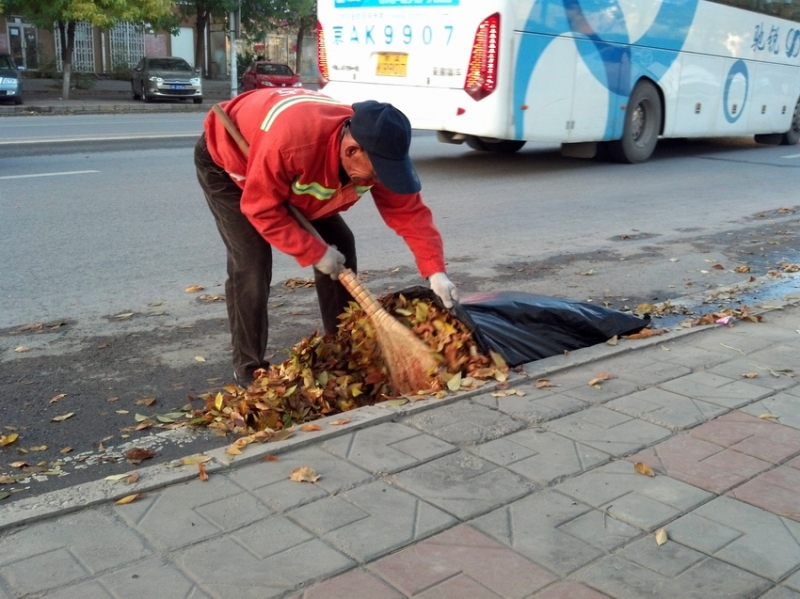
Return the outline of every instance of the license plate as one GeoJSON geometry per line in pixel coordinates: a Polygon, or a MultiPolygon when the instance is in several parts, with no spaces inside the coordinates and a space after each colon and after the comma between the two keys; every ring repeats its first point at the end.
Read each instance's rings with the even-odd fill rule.
{"type": "Polygon", "coordinates": [[[170,88],[173,89],[180,90],[185,89],[186,86],[182,85],[171,85],[170,88]]]}
{"type": "Polygon", "coordinates": [[[408,55],[401,53],[378,53],[377,58],[376,75],[382,76],[406,77],[408,55]]]}

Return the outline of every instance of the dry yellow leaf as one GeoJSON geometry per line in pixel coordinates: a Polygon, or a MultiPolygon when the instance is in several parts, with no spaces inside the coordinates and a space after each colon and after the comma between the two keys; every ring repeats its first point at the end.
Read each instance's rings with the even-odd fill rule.
{"type": "Polygon", "coordinates": [[[749,372],[751,373],[746,373],[742,375],[744,378],[751,379],[755,378],[759,376],[759,373],[755,372],[749,372]]]}
{"type": "Polygon", "coordinates": [[[614,346],[618,345],[619,340],[617,335],[614,335],[614,336],[606,341],[607,345],[614,346]]]}
{"type": "Polygon", "coordinates": [[[655,477],[655,474],[651,467],[641,462],[635,462],[634,467],[635,471],[640,474],[651,477],[655,477]]]}
{"type": "Polygon", "coordinates": [[[39,446],[33,446],[29,448],[30,451],[34,451],[38,452],[41,451],[45,451],[49,448],[48,447],[47,445],[43,445],[39,446]]]}
{"type": "Polygon", "coordinates": [[[69,453],[73,451],[73,448],[70,446],[66,446],[59,451],[60,453],[65,454],[69,453]]]}
{"type": "Polygon", "coordinates": [[[74,413],[67,413],[67,414],[56,416],[51,419],[52,422],[61,422],[74,416],[74,413]]]}
{"type": "Polygon", "coordinates": [[[656,543],[660,546],[666,543],[668,539],[666,529],[662,528],[655,532],[655,537],[656,543]]]}
{"type": "Polygon", "coordinates": [[[306,432],[313,432],[323,430],[323,428],[316,424],[310,423],[304,425],[300,427],[300,430],[306,432]]]}
{"type": "Polygon", "coordinates": [[[187,287],[185,290],[186,293],[195,293],[204,290],[204,287],[200,285],[194,285],[187,287]]]}
{"type": "Polygon", "coordinates": [[[140,477],[139,473],[137,472],[133,472],[126,476],[124,480],[126,484],[130,485],[138,481],[140,477]]]}
{"type": "Polygon", "coordinates": [[[330,422],[331,425],[338,426],[346,424],[350,422],[350,418],[344,418],[346,419],[341,419],[330,422]]]}
{"type": "Polygon", "coordinates": [[[615,377],[608,373],[599,373],[597,376],[588,382],[588,386],[594,386],[599,385],[603,381],[611,380],[615,377]]]}
{"type": "Polygon", "coordinates": [[[6,446],[11,444],[15,442],[19,437],[18,433],[12,433],[5,436],[0,436],[0,446],[6,446]]]}
{"type": "Polygon", "coordinates": [[[289,478],[295,482],[316,482],[320,477],[312,468],[305,466],[301,466],[292,471],[289,478]]]}
{"type": "Polygon", "coordinates": [[[242,453],[240,449],[234,444],[229,446],[225,449],[226,454],[233,455],[241,455],[242,453]]]}
{"type": "Polygon", "coordinates": [[[198,477],[201,481],[208,481],[209,477],[209,476],[206,471],[205,463],[197,463],[199,472],[198,477]]]}
{"type": "Polygon", "coordinates": [[[206,361],[204,357],[197,355],[199,356],[195,356],[194,360],[200,362],[204,362],[206,361]]]}
{"type": "Polygon", "coordinates": [[[18,353],[22,353],[26,352],[31,351],[31,348],[26,346],[17,346],[14,351],[18,353]]]}
{"type": "Polygon", "coordinates": [[[759,416],[760,419],[771,420],[776,420],[780,418],[780,416],[773,414],[769,413],[765,413],[760,415],[759,416]]]}
{"type": "Polygon", "coordinates": [[[558,387],[559,385],[552,383],[549,379],[543,378],[537,379],[536,386],[538,388],[543,388],[558,387]]]}
{"type": "Polygon", "coordinates": [[[139,498],[142,494],[133,494],[124,497],[116,501],[115,504],[119,505],[123,505],[128,504],[139,498]]]}
{"type": "Polygon", "coordinates": [[[48,404],[52,404],[64,398],[66,395],[65,393],[61,393],[54,396],[49,400],[48,404]]]}
{"type": "Polygon", "coordinates": [[[205,455],[197,455],[193,456],[186,457],[181,459],[181,465],[190,465],[204,463],[210,461],[212,457],[205,455]]]}

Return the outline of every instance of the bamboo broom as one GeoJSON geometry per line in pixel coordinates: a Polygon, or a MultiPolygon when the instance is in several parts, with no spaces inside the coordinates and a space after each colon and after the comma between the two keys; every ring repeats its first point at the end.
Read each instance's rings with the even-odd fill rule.
{"type": "MultiPolygon", "coordinates": [[[[339,280],[345,288],[365,312],[376,332],[377,340],[387,365],[392,383],[396,391],[403,393],[413,393],[430,388],[432,375],[439,364],[426,344],[387,312],[364,286],[352,270],[346,268],[339,275],[339,280]]],[[[215,104],[212,109],[245,156],[249,156],[249,145],[219,104],[215,104]]],[[[324,242],[324,240],[304,215],[288,201],[286,206],[295,219],[312,235],[324,242]]]]}

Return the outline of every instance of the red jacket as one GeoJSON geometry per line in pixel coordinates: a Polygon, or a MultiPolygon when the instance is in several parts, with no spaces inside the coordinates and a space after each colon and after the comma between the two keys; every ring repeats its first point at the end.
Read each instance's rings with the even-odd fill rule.
{"type": "Polygon", "coordinates": [[[426,278],[435,272],[445,272],[442,238],[419,194],[395,194],[378,184],[369,188],[340,183],[339,135],[344,122],[353,114],[352,108],[317,92],[300,89],[254,90],[220,104],[250,145],[247,160],[212,110],[205,119],[205,131],[210,155],[242,188],[241,209],[259,232],[272,246],[294,257],[304,267],[314,264],[322,258],[327,246],[302,228],[289,213],[284,203],[289,200],[311,221],[347,210],[369,189],[384,221],[404,239],[414,255],[421,275],[426,278]]]}

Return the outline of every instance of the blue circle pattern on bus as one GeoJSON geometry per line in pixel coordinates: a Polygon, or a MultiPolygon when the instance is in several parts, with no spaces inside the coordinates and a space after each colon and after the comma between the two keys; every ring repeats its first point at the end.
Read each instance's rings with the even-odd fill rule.
{"type": "Polygon", "coordinates": [[[514,84],[514,117],[516,138],[523,139],[525,113],[522,108],[533,71],[544,52],[557,35],[571,34],[580,56],[589,71],[608,91],[608,113],[603,140],[617,139],[621,137],[624,124],[624,112],[618,108],[627,103],[634,83],[644,76],[658,82],[677,58],[679,50],[684,46],[699,0],[663,0],[656,16],[648,30],[637,40],[630,39],[623,11],[617,0],[541,0],[534,3],[527,29],[542,32],[523,35],[518,52],[514,84]]]}
{"type": "Polygon", "coordinates": [[[725,119],[730,123],[735,123],[741,116],[744,110],[747,98],[747,92],[749,85],[749,79],[747,67],[743,60],[739,59],[733,64],[726,78],[724,90],[723,106],[725,119]],[[730,88],[733,80],[736,75],[743,75],[745,82],[745,92],[741,107],[739,107],[735,114],[731,114],[729,107],[729,98],[730,88]]]}

